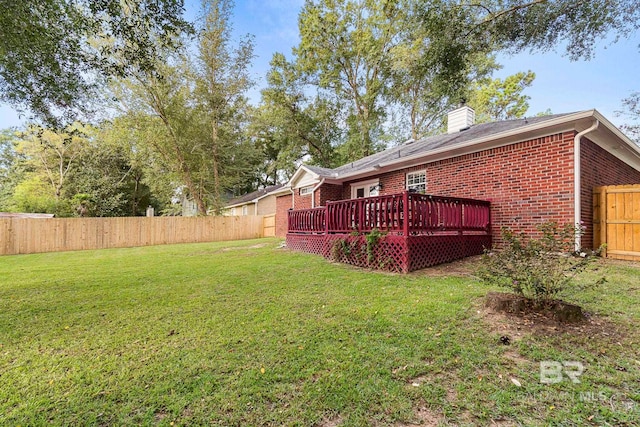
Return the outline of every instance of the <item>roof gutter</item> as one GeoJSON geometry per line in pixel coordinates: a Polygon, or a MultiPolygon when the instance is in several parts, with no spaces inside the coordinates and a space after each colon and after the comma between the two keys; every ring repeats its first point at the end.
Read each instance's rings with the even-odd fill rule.
{"type": "Polygon", "coordinates": [[[582,230],[581,217],[581,165],[580,159],[581,147],[580,141],[583,136],[595,130],[599,127],[600,121],[594,118],[594,122],[592,126],[576,134],[574,138],[574,223],[577,231],[575,238],[575,251],[580,251],[581,247],[581,234],[582,230]]]}
{"type": "Polygon", "coordinates": [[[311,204],[311,208],[315,208],[315,193],[318,188],[324,184],[325,180],[325,178],[322,178],[320,182],[312,189],[311,196],[312,197],[311,204]]]}
{"type": "Polygon", "coordinates": [[[293,187],[290,187],[291,194],[292,198],[292,209],[295,209],[295,191],[293,187]]]}

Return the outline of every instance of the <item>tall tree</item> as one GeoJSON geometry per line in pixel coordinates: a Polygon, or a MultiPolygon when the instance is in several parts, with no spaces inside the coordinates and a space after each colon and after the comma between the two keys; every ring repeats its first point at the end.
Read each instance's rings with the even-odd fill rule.
{"type": "Polygon", "coordinates": [[[320,88],[330,90],[347,103],[349,110],[346,118],[347,132],[346,142],[340,148],[344,161],[354,160],[373,153],[382,148],[377,142],[385,116],[382,99],[385,88],[384,74],[390,59],[390,53],[403,22],[403,10],[395,0],[381,1],[370,0],[338,2],[330,0],[307,0],[300,14],[299,23],[301,42],[295,50],[300,68],[315,79],[314,83],[320,88]]]}
{"type": "Polygon", "coordinates": [[[21,139],[18,143],[17,150],[26,157],[32,167],[50,187],[52,194],[57,201],[61,199],[72,168],[77,167],[77,162],[87,148],[90,129],[83,125],[77,123],[67,127],[64,132],[56,132],[34,125],[30,126],[26,131],[21,134],[21,139]]]}
{"type": "Polygon", "coordinates": [[[253,52],[254,48],[253,38],[247,34],[234,48],[231,43],[231,34],[232,28],[230,22],[233,5],[232,0],[212,0],[204,4],[205,23],[200,35],[198,62],[198,73],[196,77],[196,96],[200,103],[207,130],[206,139],[207,150],[210,157],[210,171],[213,181],[211,187],[211,207],[217,211],[223,206],[223,193],[242,193],[251,189],[252,183],[247,182],[248,172],[253,169],[258,161],[259,154],[249,139],[244,129],[249,111],[246,93],[254,84],[249,75],[249,67],[254,56],[253,52]]]}
{"type": "Polygon", "coordinates": [[[261,91],[262,103],[255,113],[252,128],[254,137],[265,153],[267,160],[265,173],[278,181],[281,176],[287,177],[291,175],[303,159],[310,164],[325,167],[336,167],[339,162],[335,147],[342,142],[343,134],[339,125],[341,121],[341,109],[339,103],[326,92],[320,96],[319,89],[310,87],[305,81],[305,76],[295,64],[290,62],[279,52],[273,55],[267,79],[268,86],[261,91]]]}
{"type": "Polygon", "coordinates": [[[530,97],[522,93],[524,89],[532,85],[535,78],[535,73],[530,71],[526,72],[520,72],[502,79],[489,79],[473,86],[468,99],[468,105],[475,109],[476,122],[481,123],[519,118],[523,117],[529,107],[528,101],[530,97]]]}
{"type": "Polygon", "coordinates": [[[145,142],[186,189],[189,197],[196,203],[199,214],[204,215],[210,208],[217,210],[222,206],[224,197],[251,189],[259,159],[258,153],[245,131],[248,118],[246,92],[252,84],[247,71],[253,56],[253,45],[251,37],[244,38],[236,47],[231,44],[231,29],[229,21],[232,2],[225,0],[204,2],[204,23],[199,33],[197,56],[186,50],[177,55],[168,53],[164,64],[159,64],[154,73],[135,73],[135,79],[124,80],[114,91],[122,107],[136,124],[140,136],[143,128],[147,126],[149,137],[145,142]]]}
{"type": "Polygon", "coordinates": [[[50,0],[17,2],[10,0],[0,0],[0,99],[10,103],[20,110],[29,110],[38,119],[48,125],[60,128],[87,113],[102,78],[127,75],[134,71],[153,71],[161,50],[176,48],[180,42],[179,34],[191,31],[191,27],[182,17],[184,11],[182,0],[50,0]]]}

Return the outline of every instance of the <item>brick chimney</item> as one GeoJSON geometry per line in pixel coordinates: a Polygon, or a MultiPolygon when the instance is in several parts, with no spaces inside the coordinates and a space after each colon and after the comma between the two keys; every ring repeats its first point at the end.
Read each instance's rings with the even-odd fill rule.
{"type": "Polygon", "coordinates": [[[448,126],[447,133],[450,134],[465,130],[474,124],[475,120],[475,111],[471,108],[463,104],[462,106],[448,113],[448,118],[447,122],[448,126]]]}

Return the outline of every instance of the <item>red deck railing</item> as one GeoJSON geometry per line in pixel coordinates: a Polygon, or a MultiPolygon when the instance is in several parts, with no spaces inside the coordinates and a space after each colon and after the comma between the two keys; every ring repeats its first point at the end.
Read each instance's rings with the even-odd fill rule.
{"type": "Polygon", "coordinates": [[[297,234],[369,232],[375,229],[404,235],[440,232],[489,232],[490,222],[490,202],[461,198],[434,196],[404,192],[392,195],[328,202],[326,207],[311,209],[289,211],[288,224],[288,232],[297,234]]]}
{"type": "Polygon", "coordinates": [[[297,210],[288,210],[288,233],[311,234],[322,234],[326,233],[326,207],[320,207],[320,208],[297,210]]]}

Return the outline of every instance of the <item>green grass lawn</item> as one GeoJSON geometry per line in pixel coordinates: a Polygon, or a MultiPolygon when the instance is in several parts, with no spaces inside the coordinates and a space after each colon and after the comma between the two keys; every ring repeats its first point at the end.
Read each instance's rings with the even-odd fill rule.
{"type": "Polygon", "coordinates": [[[577,328],[540,328],[485,313],[481,298],[491,290],[468,274],[456,274],[455,268],[436,270],[446,274],[389,275],[330,263],[321,257],[279,249],[279,239],[0,257],[0,425],[315,425],[322,426],[415,425],[640,425],[640,265],[600,261],[599,268],[609,279],[599,288],[570,296],[594,316],[591,324],[577,328]],[[579,361],[585,368],[578,385],[566,379],[553,385],[540,383],[540,361],[579,361]],[[509,334],[512,345],[500,345],[500,335],[509,334]]]}

